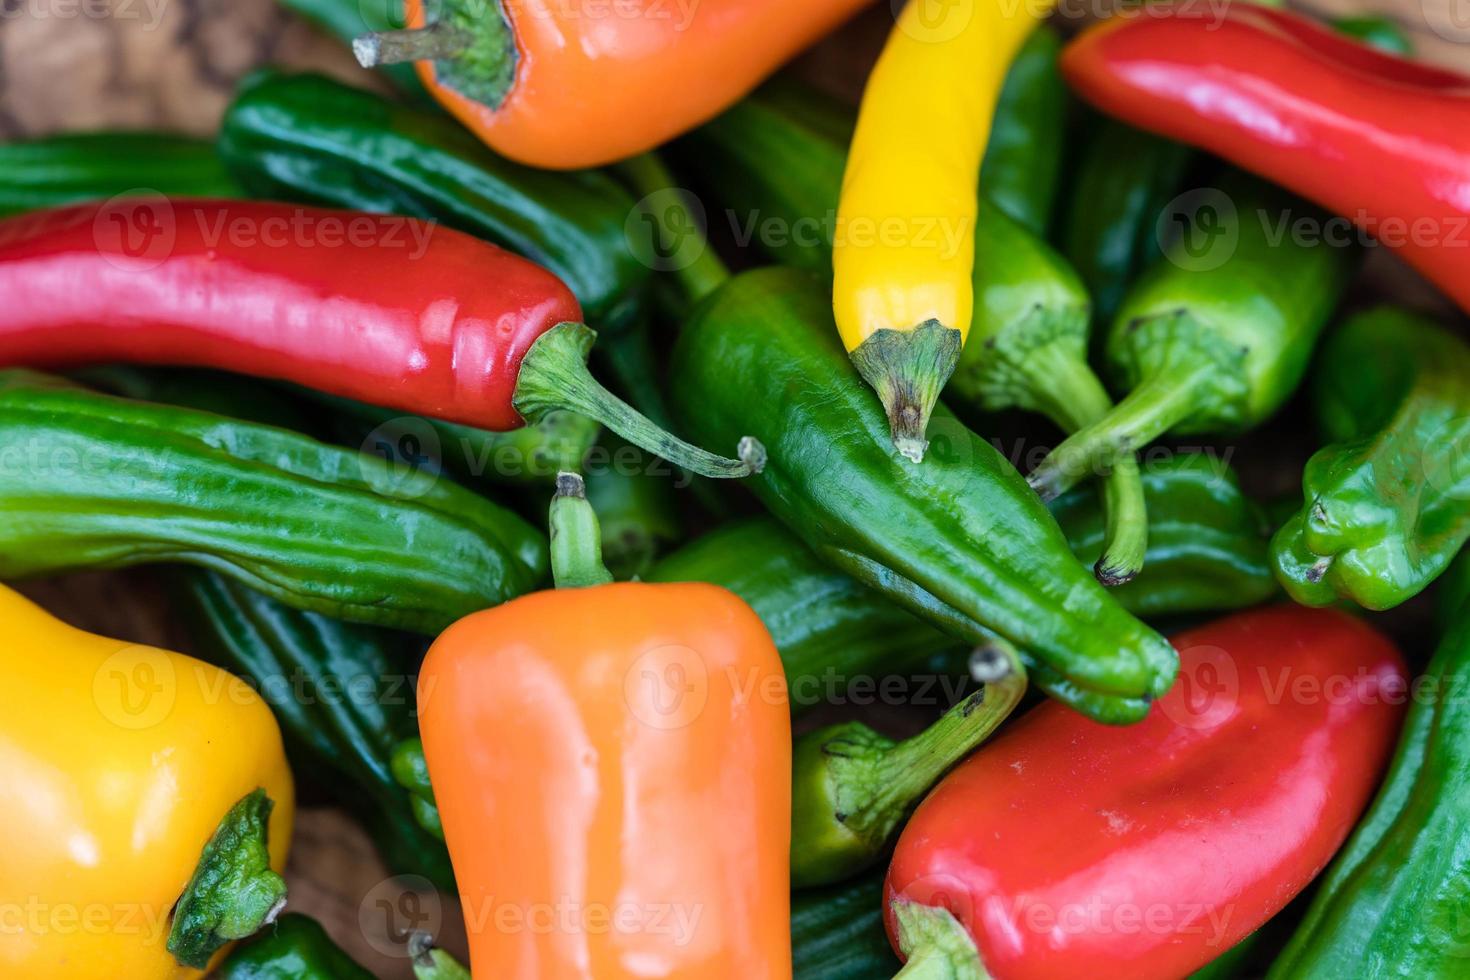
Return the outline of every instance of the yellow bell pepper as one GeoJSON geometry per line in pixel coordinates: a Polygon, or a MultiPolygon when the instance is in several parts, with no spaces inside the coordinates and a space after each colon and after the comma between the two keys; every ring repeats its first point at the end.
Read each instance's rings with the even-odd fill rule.
{"type": "Polygon", "coordinates": [[[1001,86],[1014,54],[1034,26],[1049,13],[1055,0],[913,0],[902,10],[866,86],[844,176],[834,243],[834,315],[842,340],[861,375],[880,394],[898,451],[915,462],[922,460],[929,416],[954,367],[970,328],[973,308],[972,271],[979,171],[1001,86]]]}
{"type": "MultiPolygon", "coordinates": [[[[11,980],[156,980],[201,976],[201,970],[184,968],[166,948],[179,904],[208,844],[219,858],[216,830],[260,788],[270,800],[267,843],[270,868],[278,873],[286,862],[294,811],[293,787],[277,724],[265,703],[242,682],[217,668],[182,655],[96,636],[67,626],[16,593],[0,586],[0,828],[0,975],[11,980]]],[[[256,834],[257,870],[236,881],[259,894],[284,885],[268,868],[256,834]]]]}

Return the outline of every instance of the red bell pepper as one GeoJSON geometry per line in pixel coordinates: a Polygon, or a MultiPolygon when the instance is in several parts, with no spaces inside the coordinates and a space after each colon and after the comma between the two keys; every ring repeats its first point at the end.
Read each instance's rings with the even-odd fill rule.
{"type": "Polygon", "coordinates": [[[516,428],[554,408],[568,408],[599,420],[631,442],[705,476],[744,476],[750,465],[715,456],[677,440],[606,391],[589,373],[584,363],[595,334],[582,324],[578,301],[555,274],[491,244],[436,224],[404,217],[324,210],[263,202],[166,199],[149,196],[42,211],[0,222],[0,366],[65,367],[105,360],[210,367],[293,382],[345,397],[497,431],[516,428]]]}
{"type": "Polygon", "coordinates": [[[1182,662],[1179,682],[1136,726],[1099,725],[1057,703],[1042,704],[952,772],[924,801],[903,831],[888,873],[885,896],[890,938],[910,962],[904,976],[970,976],[1020,980],[1087,977],[1091,980],[1175,980],[1222,954],[1281,908],[1327,864],[1371,795],[1397,735],[1407,687],[1401,655],[1381,633],[1341,612],[1282,606],[1238,614],[1174,637],[1182,662]]]}
{"type": "Polygon", "coordinates": [[[1188,3],[1145,7],[1131,16],[1117,16],[1080,35],[1065,51],[1060,62],[1064,75],[1084,98],[1130,124],[1203,148],[1286,187],[1347,218],[1399,253],[1470,311],[1470,76],[1423,65],[1368,47],[1298,15],[1249,4],[1207,5],[1188,3]]]}

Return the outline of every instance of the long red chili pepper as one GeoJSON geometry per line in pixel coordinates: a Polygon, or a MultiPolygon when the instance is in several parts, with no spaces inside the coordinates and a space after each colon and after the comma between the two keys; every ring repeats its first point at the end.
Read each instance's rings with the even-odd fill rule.
{"type": "Polygon", "coordinates": [[[1402,658],[1389,641],[1370,627],[1340,612],[1283,606],[1239,614],[1174,637],[1181,659],[1180,680],[1141,723],[1123,727],[1100,725],[1054,702],[1037,708],[951,773],[923,802],[901,835],[885,888],[890,935],[912,965],[903,976],[988,976],[1004,980],[1087,977],[1091,980],[1175,980],[1224,952],[1281,908],[1326,865],[1367,801],[1396,738],[1407,689],[1402,658]]]}
{"type": "MultiPolygon", "coordinates": [[[[514,429],[556,407],[593,416],[637,445],[706,476],[744,476],[752,466],[706,453],[664,432],[601,387],[585,368],[593,338],[570,291],[553,273],[479,239],[417,219],[305,208],[273,203],[142,197],[39,212],[0,223],[0,365],[58,367],[105,361],[204,366],[293,382],[333,394],[497,431],[514,429]]],[[[759,445],[747,445],[743,454],[758,463],[759,445]]]]}
{"type": "Polygon", "coordinates": [[[1207,149],[1347,217],[1400,254],[1470,311],[1470,77],[1377,51],[1297,15],[1249,4],[1208,5],[1185,3],[1116,17],[1084,33],[1067,48],[1060,64],[1071,85],[1099,108],[1132,124],[1207,149]]]}

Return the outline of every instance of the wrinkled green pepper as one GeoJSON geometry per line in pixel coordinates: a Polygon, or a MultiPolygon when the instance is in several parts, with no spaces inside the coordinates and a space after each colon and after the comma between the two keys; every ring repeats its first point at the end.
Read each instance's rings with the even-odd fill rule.
{"type": "Polygon", "coordinates": [[[17,579],[85,568],[116,568],[155,562],[184,562],[219,571],[294,607],[357,622],[435,633],[462,616],[535,589],[549,570],[546,537],[519,517],[447,480],[399,472],[379,458],[330,446],[288,431],[183,408],[119,399],[31,371],[0,372],[0,423],[7,433],[0,475],[0,578],[17,579]]]}
{"type": "Polygon", "coordinates": [[[1070,104],[1069,92],[1057,65],[1063,42],[1057,30],[1045,23],[1031,33],[1014,56],[998,98],[980,174],[980,191],[1002,211],[1035,235],[1045,235],[1051,222],[1057,192],[1070,104]]]}
{"type": "Polygon", "coordinates": [[[883,925],[883,873],[873,873],[836,886],[801,891],[793,895],[791,909],[794,980],[890,980],[902,965],[891,949],[883,925]]]}
{"type": "Polygon", "coordinates": [[[441,840],[425,832],[416,818],[411,796],[396,780],[390,764],[398,741],[416,732],[413,656],[403,637],[386,630],[348,623],[290,608],[213,572],[189,570],[176,577],[175,599],[202,657],[247,679],[271,707],[285,735],[294,773],[326,789],[364,821],[392,873],[421,874],[446,892],[454,891],[454,873],[441,840]]]}
{"type": "MultiPolygon", "coordinates": [[[[975,315],[969,338],[944,396],[990,412],[1016,407],[1044,413],[1068,433],[1104,415],[1113,403],[1086,360],[1090,303],[1079,279],[1055,251],[982,195],[976,224],[974,275],[975,315]]],[[[852,111],[805,89],[786,84],[756,93],[689,137],[704,177],[735,218],[736,238],[753,237],[777,260],[830,275],[831,217],[835,214],[853,121],[852,111]]],[[[1137,573],[1147,548],[1143,493],[1133,461],[1120,458],[1108,480],[1109,527],[1116,532],[1098,562],[1099,577],[1109,584],[1121,584],[1137,573]]]]}
{"type": "Polygon", "coordinates": [[[1417,594],[1443,571],[1470,536],[1470,345],[1433,323],[1401,310],[1381,308],[1353,316],[1329,338],[1316,369],[1316,409],[1320,428],[1331,443],[1308,460],[1303,476],[1303,506],[1272,539],[1272,558],[1278,578],[1296,601],[1319,606],[1344,598],[1373,611],[1391,608],[1417,594]]]}
{"type": "Polygon", "coordinates": [[[1470,704],[1464,693],[1470,682],[1470,609],[1460,608],[1423,676],[1417,681],[1401,741],[1378,796],[1329,869],[1301,924],[1269,972],[1270,980],[1312,980],[1337,977],[1443,980],[1465,976],[1470,950],[1466,911],[1470,896],[1470,815],[1464,803],[1470,784],[1470,704]]]}
{"type": "Polygon", "coordinates": [[[248,942],[236,947],[210,976],[217,980],[375,980],[374,975],[359,964],[335,943],[316,920],[298,913],[285,913],[248,942]]]}
{"type": "Polygon", "coordinates": [[[220,154],[239,181],[257,196],[433,220],[487,240],[532,259],[558,275],[576,295],[590,324],[602,332],[627,328],[636,317],[651,270],[633,255],[624,228],[635,202],[613,179],[597,171],[554,172],[532,169],[498,157],[449,117],[395,104],[375,94],[317,75],[286,75],[264,71],[246,82],[225,114],[219,138],[220,154]]]}
{"type": "Polygon", "coordinates": [[[748,434],[763,442],[768,456],[763,472],[746,483],[767,507],[826,560],[969,643],[984,645],[997,634],[1024,652],[1034,683],[1097,719],[1120,723],[1137,720],[1172,683],[1178,661],[1169,643],[1126,612],[1077,562],[1056,522],[998,450],[942,411],[931,424],[931,453],[921,467],[902,461],[890,445],[886,420],[836,341],[829,292],[821,278],[779,266],[738,275],[701,304],[684,328],[674,351],[670,372],[674,405],[702,440],[733,442],[748,434]]]}
{"type": "Polygon", "coordinates": [[[227,172],[211,142],[171,134],[140,132],[85,132],[0,144],[0,216],[129,193],[150,193],[168,196],[239,197],[243,192],[227,172]]]}
{"type": "Polygon", "coordinates": [[[1028,475],[1029,482],[1047,499],[1119,457],[1135,452],[1165,433],[1232,433],[1246,430],[1270,416],[1294,391],[1304,372],[1318,337],[1348,281],[1359,254],[1351,236],[1344,242],[1324,234],[1307,237],[1296,232],[1305,215],[1318,232],[1328,227],[1328,216],[1281,190],[1233,170],[1210,187],[1171,209],[1169,216],[1178,234],[1162,259],[1131,287],[1108,335],[1105,354],[1119,387],[1129,392],[1110,412],[1069,436],[1028,475]]]}

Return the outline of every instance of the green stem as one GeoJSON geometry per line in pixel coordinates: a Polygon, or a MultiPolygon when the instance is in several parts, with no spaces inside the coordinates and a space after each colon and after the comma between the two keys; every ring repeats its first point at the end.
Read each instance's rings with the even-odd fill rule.
{"type": "Polygon", "coordinates": [[[1091,473],[1101,473],[1116,465],[1121,457],[1134,452],[1194,413],[1206,396],[1202,385],[1215,366],[1201,363],[1182,373],[1163,370],[1150,374],[1107,414],[1077,430],[1052,451],[1027,477],[1029,483],[1045,500],[1052,500],[1091,473]]]}
{"type": "Polygon", "coordinates": [[[366,33],[355,38],[351,44],[358,62],[366,68],[412,62],[432,62],[437,84],[494,109],[501,106],[514,86],[519,55],[512,27],[502,4],[489,0],[437,0],[429,11],[435,22],[422,27],[366,33]]]}
{"type": "MultiPolygon", "coordinates": [[[[1026,374],[1026,389],[1035,406],[1065,432],[1073,433],[1107,416],[1114,404],[1091,366],[1062,343],[1050,343],[1032,349],[1023,360],[1025,365],[1014,368],[1026,374]]],[[[1104,548],[1093,568],[1098,579],[1106,586],[1119,586],[1133,579],[1143,566],[1148,540],[1147,510],[1142,481],[1135,454],[1119,454],[1105,476],[1103,496],[1105,527],[1104,548]]]]}
{"type": "Polygon", "coordinates": [[[916,464],[922,462],[928,444],[926,434],[929,420],[940,394],[956,367],[962,347],[961,332],[931,319],[908,330],[878,329],[849,354],[860,376],[877,392],[886,413],[894,446],[901,456],[916,464]]]}
{"type": "Polygon", "coordinates": [[[556,588],[581,588],[610,583],[615,580],[603,564],[600,527],[596,513],[587,500],[583,478],[578,474],[562,472],[558,476],[549,515],[551,562],[556,588]]]}
{"type": "Polygon", "coordinates": [[[654,220],[654,254],[673,256],[669,261],[655,263],[654,268],[665,267],[679,280],[691,304],[696,303],[728,280],[731,274],[729,269],[710,246],[704,226],[689,207],[686,196],[689,192],[677,186],[675,178],[655,152],[650,151],[620,162],[616,168],[642,199],[640,205],[654,220]]]}
{"type": "Polygon", "coordinates": [[[895,976],[894,980],[991,980],[972,939],[958,920],[946,908],[926,905],[899,897],[892,902],[892,908],[900,948],[905,958],[905,965],[895,976]]]}
{"type": "Polygon", "coordinates": [[[514,409],[532,423],[554,409],[568,409],[594,419],[634,445],[704,477],[739,478],[760,472],[764,464],[764,448],[750,437],[740,440],[740,460],[717,456],[672,435],[602,386],[592,375],[585,364],[597,334],[584,324],[565,322],[555,326],[535,341],[522,362],[513,400],[514,409]]]}
{"type": "Polygon", "coordinates": [[[438,22],[424,27],[371,32],[361,35],[353,40],[352,49],[360,65],[365,68],[455,57],[467,49],[472,41],[470,37],[447,22],[438,22]]]}
{"type": "Polygon", "coordinates": [[[271,867],[267,839],[269,817],[274,805],[263,789],[257,789],[237,802],[221,821],[213,836],[203,849],[198,866],[175,907],[167,948],[181,965],[203,970],[218,949],[230,942],[246,938],[274,920],[286,903],[286,883],[271,867]]]}

